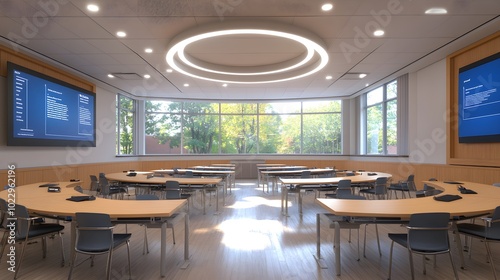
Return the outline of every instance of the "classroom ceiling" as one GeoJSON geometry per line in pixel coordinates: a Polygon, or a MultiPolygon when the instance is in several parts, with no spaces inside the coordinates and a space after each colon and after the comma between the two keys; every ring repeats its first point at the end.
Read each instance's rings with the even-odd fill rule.
{"type": "Polygon", "coordinates": [[[0,34],[3,44],[27,53],[82,76],[107,90],[148,98],[165,97],[174,99],[233,100],[285,100],[315,98],[339,98],[352,97],[376,85],[402,74],[414,71],[445,58],[449,54],[499,30],[500,22],[500,5],[498,0],[418,0],[137,0],[16,0],[12,1],[0,0],[0,34]],[[178,55],[173,55],[177,68],[167,63],[166,56],[170,48],[190,36],[217,30],[232,30],[227,34],[200,38],[186,44],[183,55],[196,66],[181,62],[178,55]],[[447,14],[425,14],[429,8],[445,8],[447,14]],[[326,3],[334,4],[331,11],[322,11],[321,6],[326,3]],[[96,13],[87,9],[87,4],[95,4],[100,8],[96,13]],[[382,29],[384,34],[378,37],[371,34],[377,29],[382,29]],[[329,60],[319,69],[324,57],[323,48],[329,60]],[[126,32],[126,37],[116,36],[118,31],[126,32]],[[292,36],[298,36],[308,41],[295,40],[292,36]],[[312,42],[318,49],[311,48],[308,42],[312,42]],[[273,34],[260,32],[272,30],[273,34]],[[147,54],[147,47],[153,51],[147,54]],[[183,70],[195,76],[186,75],[183,70]],[[308,55],[311,60],[304,62],[308,55]],[[359,78],[362,73],[367,77],[359,78]]]}

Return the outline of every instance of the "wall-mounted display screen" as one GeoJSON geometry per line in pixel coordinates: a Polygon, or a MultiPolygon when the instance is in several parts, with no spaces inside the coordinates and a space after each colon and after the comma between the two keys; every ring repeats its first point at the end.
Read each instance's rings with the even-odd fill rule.
{"type": "Polygon", "coordinates": [[[458,125],[459,143],[500,142],[500,52],[484,59],[463,67],[459,69],[458,83],[458,125]]]}
{"type": "Polygon", "coordinates": [[[7,86],[8,114],[8,133],[7,146],[90,146],[95,147],[96,101],[95,93],[77,87],[56,79],[15,64],[8,62],[7,86]]]}

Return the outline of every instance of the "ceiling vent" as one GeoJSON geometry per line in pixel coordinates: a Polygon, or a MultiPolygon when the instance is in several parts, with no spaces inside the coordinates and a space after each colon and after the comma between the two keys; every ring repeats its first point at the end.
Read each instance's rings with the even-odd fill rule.
{"type": "Polygon", "coordinates": [[[120,79],[127,80],[141,80],[144,78],[136,73],[112,73],[113,76],[120,79]]]}

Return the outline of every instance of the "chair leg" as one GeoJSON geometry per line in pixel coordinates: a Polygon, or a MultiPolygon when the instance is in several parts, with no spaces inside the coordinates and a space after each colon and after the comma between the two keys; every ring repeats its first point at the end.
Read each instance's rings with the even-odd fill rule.
{"type": "Polygon", "coordinates": [[[72,261],[71,262],[70,269],[68,277],[68,280],[70,280],[72,276],[73,269],[75,265],[77,258],[77,252],[74,252],[74,256],[72,261]]]}
{"type": "Polygon", "coordinates": [[[425,255],[422,255],[423,267],[423,274],[426,275],[426,259],[425,255]]]}
{"type": "Polygon", "coordinates": [[[175,234],[173,224],[171,228],[172,230],[172,234],[173,242],[174,246],[176,244],[175,239],[175,234]]]}
{"type": "Polygon", "coordinates": [[[148,226],[144,225],[144,234],[143,251],[143,255],[147,252],[149,255],[149,250],[147,234],[147,227],[148,226]]]}
{"type": "Polygon", "coordinates": [[[129,278],[130,279],[132,279],[131,270],[131,263],[130,252],[129,241],[126,242],[127,248],[128,262],[129,278]]]}
{"type": "Polygon", "coordinates": [[[415,278],[414,274],[414,270],[413,259],[412,252],[408,249],[409,256],[410,266],[412,278],[412,280],[416,279],[415,278]]]}
{"type": "Polygon", "coordinates": [[[495,264],[494,264],[492,256],[491,251],[489,244],[490,243],[486,241],[484,242],[486,247],[487,253],[489,259],[490,265],[492,269],[494,277],[494,279],[497,279],[497,274],[495,268],[495,264]]]}
{"type": "Polygon", "coordinates": [[[389,265],[388,280],[392,279],[391,278],[392,262],[393,253],[394,241],[391,242],[390,252],[389,261],[389,265]]]}
{"type": "Polygon", "coordinates": [[[27,241],[27,237],[25,241],[24,240],[22,245],[21,254],[19,259],[19,263],[15,272],[14,279],[17,279],[18,272],[20,271],[21,266],[25,251],[25,248],[28,242],[27,241]]]}
{"type": "MultiPolygon", "coordinates": [[[[451,264],[452,264],[452,268],[454,273],[455,279],[459,280],[457,279],[459,279],[455,264],[454,263],[451,253],[451,251],[448,251],[449,256],[451,264]]],[[[495,275],[495,280],[496,278],[496,273],[495,275]]]]}
{"type": "Polygon", "coordinates": [[[111,271],[112,259],[113,249],[111,249],[108,253],[108,257],[106,271],[106,278],[107,280],[111,280],[111,271]]]}
{"type": "Polygon", "coordinates": [[[61,266],[64,267],[65,263],[64,245],[63,236],[62,238],[62,233],[60,232],[58,233],[61,243],[61,251],[62,257],[61,266]]]}

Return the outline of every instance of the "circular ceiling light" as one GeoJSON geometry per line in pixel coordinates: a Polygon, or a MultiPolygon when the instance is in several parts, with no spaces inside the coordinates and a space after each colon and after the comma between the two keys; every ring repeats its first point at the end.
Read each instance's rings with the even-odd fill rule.
{"type": "Polygon", "coordinates": [[[167,63],[176,71],[192,77],[216,82],[250,84],[281,82],[308,76],[322,69],[327,63],[329,58],[323,43],[317,36],[307,31],[291,26],[274,23],[252,22],[224,22],[193,29],[177,36],[171,44],[166,56],[167,63]],[[284,40],[287,45],[291,43],[301,46],[303,51],[300,55],[276,63],[251,66],[232,66],[208,62],[190,55],[187,50],[190,46],[213,40],[224,38],[240,38],[245,36],[252,36],[257,40],[262,38],[284,40]]]}

